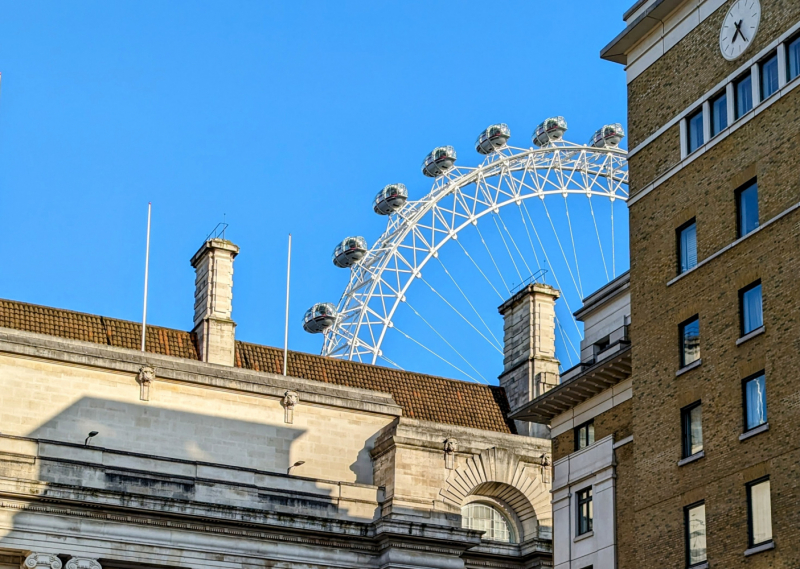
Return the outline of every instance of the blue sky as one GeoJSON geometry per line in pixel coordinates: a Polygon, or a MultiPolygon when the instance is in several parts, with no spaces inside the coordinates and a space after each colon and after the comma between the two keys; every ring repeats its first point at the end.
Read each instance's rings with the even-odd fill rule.
{"type": "MultiPolygon", "coordinates": [[[[478,164],[472,142],[489,123],[506,122],[512,129],[512,143],[527,147],[534,127],[548,115],[565,115],[571,127],[567,137],[580,143],[605,122],[625,122],[625,83],[623,67],[599,60],[599,50],[622,29],[621,15],[631,0],[527,2],[73,2],[4,2],[0,7],[0,73],[0,214],[6,241],[0,297],[134,320],[140,319],[147,202],[153,202],[149,323],[184,329],[192,328],[193,272],[188,261],[212,228],[224,218],[230,225],[227,236],[243,249],[235,264],[234,312],[239,340],[282,346],[286,237],[294,234],[290,348],[317,353],[322,339],[303,333],[299,323],[305,308],[316,301],[337,302],[348,276],[329,262],[332,248],[347,234],[363,234],[371,244],[387,221],[371,212],[373,195],[388,182],[403,181],[417,199],[431,186],[418,169],[425,154],[437,145],[452,144],[459,150],[460,164],[478,164]]],[[[423,357],[410,367],[435,374],[456,375],[439,361],[423,357]]],[[[490,358],[478,364],[495,378],[503,362],[490,358]]]]}

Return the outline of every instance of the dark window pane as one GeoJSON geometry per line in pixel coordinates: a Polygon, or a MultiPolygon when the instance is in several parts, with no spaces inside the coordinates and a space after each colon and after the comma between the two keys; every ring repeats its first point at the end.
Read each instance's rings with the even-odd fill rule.
{"type": "Polygon", "coordinates": [[[742,323],[742,335],[747,334],[763,325],[762,300],[762,290],[761,283],[744,291],[741,297],[742,323]]]}
{"type": "Polygon", "coordinates": [[[739,223],[739,237],[744,236],[758,227],[759,223],[758,200],[758,189],[757,182],[753,182],[751,185],[739,191],[738,195],[739,223]]]}
{"type": "Polygon", "coordinates": [[[692,223],[679,231],[680,263],[680,272],[682,273],[692,268],[697,265],[696,223],[692,223]]]}
{"type": "Polygon", "coordinates": [[[751,75],[749,73],[734,84],[735,98],[736,119],[739,119],[753,108],[752,87],[751,75]]]}
{"type": "Polygon", "coordinates": [[[800,76],[800,36],[790,42],[787,47],[787,57],[788,75],[789,81],[799,76],[800,76]]]}
{"type": "Polygon", "coordinates": [[[767,422],[767,409],[765,387],[765,377],[763,374],[745,382],[745,400],[746,429],[747,431],[767,422]]]}
{"type": "Polygon", "coordinates": [[[775,93],[778,89],[778,65],[777,54],[776,54],[760,64],[761,98],[763,100],[775,93]]]}
{"type": "Polygon", "coordinates": [[[699,333],[699,318],[694,319],[681,325],[681,355],[682,359],[681,364],[683,366],[689,365],[700,358],[699,333]]]}
{"type": "Polygon", "coordinates": [[[590,532],[593,528],[593,516],[592,493],[592,488],[588,488],[577,493],[578,521],[577,533],[580,535],[590,532]]]}
{"type": "Polygon", "coordinates": [[[577,450],[587,447],[594,443],[594,426],[592,421],[581,425],[575,429],[576,433],[575,434],[576,439],[575,448],[577,450]]]}
{"type": "Polygon", "coordinates": [[[703,450],[702,415],[702,406],[698,403],[682,411],[683,428],[683,457],[685,458],[693,455],[703,450]]]}
{"type": "Polygon", "coordinates": [[[688,152],[691,153],[704,143],[703,128],[703,115],[702,110],[692,115],[688,120],[688,152]]]}
{"type": "Polygon", "coordinates": [[[727,119],[727,97],[725,93],[723,93],[711,102],[711,133],[712,137],[716,135],[728,126],[727,119]]]}
{"type": "Polygon", "coordinates": [[[706,561],[706,535],[705,508],[704,503],[687,509],[686,514],[686,526],[687,560],[689,566],[694,565],[706,561]]]}

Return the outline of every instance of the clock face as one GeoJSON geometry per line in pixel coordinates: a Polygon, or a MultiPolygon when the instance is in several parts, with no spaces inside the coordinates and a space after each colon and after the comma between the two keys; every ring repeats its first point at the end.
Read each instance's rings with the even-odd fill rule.
{"type": "Polygon", "coordinates": [[[723,57],[728,60],[733,60],[740,56],[752,42],[758,29],[761,13],[761,8],[759,0],[737,0],[730,8],[723,22],[720,34],[720,47],[723,57]]]}

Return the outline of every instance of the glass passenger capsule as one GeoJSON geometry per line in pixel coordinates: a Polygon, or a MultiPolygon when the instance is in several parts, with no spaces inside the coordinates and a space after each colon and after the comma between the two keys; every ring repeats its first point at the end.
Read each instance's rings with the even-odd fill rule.
{"type": "Polygon", "coordinates": [[[432,177],[437,177],[443,174],[452,168],[457,158],[455,149],[451,146],[442,146],[436,148],[427,155],[422,165],[422,171],[425,176],[432,177]]]}
{"type": "Polygon", "coordinates": [[[337,267],[344,268],[350,267],[363,258],[368,249],[366,240],[360,236],[348,237],[335,247],[332,257],[333,262],[337,267]]]}
{"type": "Polygon", "coordinates": [[[389,184],[379,191],[374,200],[373,205],[374,211],[381,215],[388,215],[397,211],[406,203],[408,196],[407,187],[403,184],[389,184]]]}
{"type": "Polygon", "coordinates": [[[562,140],[563,136],[567,129],[567,121],[561,116],[545,119],[536,129],[532,139],[533,144],[540,147],[545,146],[549,143],[562,140]]]}
{"type": "Polygon", "coordinates": [[[622,125],[619,123],[608,125],[606,125],[594,133],[590,139],[589,146],[600,148],[606,147],[615,148],[617,147],[625,135],[622,125]]]}
{"type": "Polygon", "coordinates": [[[306,332],[313,333],[323,333],[329,330],[335,323],[337,315],[337,311],[333,304],[329,303],[317,303],[307,310],[303,319],[303,327],[306,332]]]}
{"type": "Polygon", "coordinates": [[[490,126],[481,133],[477,139],[475,145],[476,151],[485,155],[489,154],[505,146],[510,136],[510,129],[505,123],[495,124],[490,126]]]}

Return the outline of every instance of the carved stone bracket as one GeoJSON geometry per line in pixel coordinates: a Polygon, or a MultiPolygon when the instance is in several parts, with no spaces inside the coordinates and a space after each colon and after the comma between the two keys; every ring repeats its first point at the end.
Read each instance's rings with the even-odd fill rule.
{"type": "MultiPolygon", "coordinates": [[[[149,401],[151,383],[155,380],[155,368],[144,364],[140,369],[137,375],[137,381],[140,385],[140,400],[145,401],[149,401]]],[[[69,569],[75,569],[74,567],[69,569]]]]}
{"type": "Polygon", "coordinates": [[[293,415],[294,409],[300,399],[296,391],[287,390],[284,395],[282,402],[285,410],[285,415],[284,419],[285,423],[289,424],[293,424],[293,415]]]}
{"type": "Polygon", "coordinates": [[[444,451],[445,465],[446,469],[453,470],[455,467],[455,461],[456,455],[458,451],[458,443],[456,439],[446,439],[444,443],[444,451]]]}
{"type": "Polygon", "coordinates": [[[550,457],[546,454],[542,454],[540,459],[541,469],[541,476],[543,484],[551,484],[551,475],[550,477],[551,469],[550,457]]]}
{"type": "Polygon", "coordinates": [[[102,569],[101,565],[96,559],[73,557],[66,564],[66,569],[102,569]]]}
{"type": "Polygon", "coordinates": [[[22,569],[34,569],[40,567],[50,569],[62,569],[62,563],[58,557],[53,554],[31,552],[25,559],[22,564],[22,569]]]}

